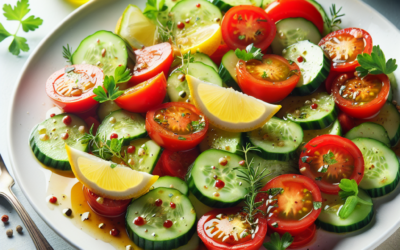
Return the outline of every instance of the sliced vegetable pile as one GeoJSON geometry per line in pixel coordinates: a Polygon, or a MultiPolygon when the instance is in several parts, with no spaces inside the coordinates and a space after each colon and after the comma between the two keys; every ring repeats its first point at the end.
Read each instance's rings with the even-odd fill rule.
{"type": "Polygon", "coordinates": [[[30,144],[35,155],[41,162],[52,168],[72,172],[85,187],[83,191],[89,205],[97,213],[106,217],[125,216],[127,232],[134,244],[145,249],[197,249],[203,244],[209,249],[260,249],[263,245],[268,250],[304,247],[314,238],[317,226],[324,230],[339,233],[355,231],[368,225],[374,216],[373,198],[388,194],[397,187],[400,178],[398,158],[390,148],[398,143],[400,136],[400,108],[393,99],[395,59],[387,59],[379,46],[374,46],[371,35],[361,28],[340,28],[341,8],[331,7],[329,17],[315,0],[245,1],[221,0],[217,1],[193,0],[148,0],[144,11],[133,5],[128,6],[118,22],[114,32],[100,30],[83,39],[74,52],[68,44],[62,54],[71,64],[55,72],[47,81],[45,91],[57,107],[48,112],[47,119],[35,127],[31,133],[30,144]]]}

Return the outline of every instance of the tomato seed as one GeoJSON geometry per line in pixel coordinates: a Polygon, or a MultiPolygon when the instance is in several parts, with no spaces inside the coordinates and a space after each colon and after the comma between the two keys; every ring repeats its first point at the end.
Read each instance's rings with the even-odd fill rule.
{"type": "Polygon", "coordinates": [[[113,139],[117,139],[118,138],[118,134],[114,133],[113,132],[110,136],[111,141],[113,139]]]}
{"type": "Polygon", "coordinates": [[[160,199],[156,199],[155,204],[157,206],[161,206],[162,204],[162,200],[160,199]]]}
{"type": "Polygon", "coordinates": [[[120,232],[118,229],[113,228],[113,229],[110,230],[110,235],[114,236],[118,236],[120,232]]]}
{"type": "Polygon", "coordinates": [[[172,227],[173,223],[171,220],[166,220],[163,224],[163,225],[165,228],[169,228],[172,227]]]}
{"type": "Polygon", "coordinates": [[[127,153],[131,154],[135,152],[135,146],[129,146],[127,149],[127,153]]]}
{"type": "Polygon", "coordinates": [[[133,222],[134,222],[135,225],[140,226],[141,226],[145,224],[145,220],[140,216],[138,217],[136,217],[133,222]]]}
{"type": "Polygon", "coordinates": [[[62,120],[63,123],[68,126],[69,125],[71,124],[72,120],[72,118],[68,115],[66,116],[64,116],[62,120]]]}
{"type": "Polygon", "coordinates": [[[177,24],[177,28],[182,29],[186,26],[185,25],[183,22],[178,22],[177,24]]]}

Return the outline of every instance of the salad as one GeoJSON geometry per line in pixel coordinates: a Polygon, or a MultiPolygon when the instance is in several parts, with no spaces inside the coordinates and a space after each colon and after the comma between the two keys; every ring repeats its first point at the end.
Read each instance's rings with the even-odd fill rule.
{"type": "MultiPolygon", "coordinates": [[[[391,193],[399,184],[399,160],[392,149],[400,139],[400,107],[393,98],[393,86],[397,85],[393,73],[397,67],[395,58],[387,60],[379,45],[375,45],[368,31],[355,27],[340,27],[344,13],[333,4],[329,16],[315,0],[148,0],[143,11],[135,5],[127,5],[116,25],[115,32],[100,30],[84,38],[74,51],[70,45],[63,46],[63,56],[69,64],[48,77],[44,90],[56,106],[47,112],[46,119],[33,129],[29,141],[36,158],[57,173],[70,171],[82,183],[84,198],[94,213],[107,218],[125,217],[126,232],[112,229],[110,235],[127,234],[132,242],[126,249],[216,249],[281,249],[305,247],[314,239],[317,228],[335,233],[346,233],[361,229],[369,224],[374,216],[373,199],[391,193]]],[[[55,203],[58,198],[50,196],[49,203],[55,203]]],[[[87,221],[89,214],[84,213],[81,221],[87,221]]],[[[64,213],[68,216],[74,212],[69,209],[64,213]]]]}

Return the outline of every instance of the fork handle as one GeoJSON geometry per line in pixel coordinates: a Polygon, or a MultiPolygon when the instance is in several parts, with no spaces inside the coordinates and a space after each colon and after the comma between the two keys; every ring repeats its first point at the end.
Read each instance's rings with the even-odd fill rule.
{"type": "Polygon", "coordinates": [[[10,202],[19,215],[26,228],[30,235],[37,249],[42,250],[51,250],[53,249],[46,239],[42,234],[27,212],[26,211],[13,193],[10,186],[9,190],[4,190],[1,194],[10,202]]]}

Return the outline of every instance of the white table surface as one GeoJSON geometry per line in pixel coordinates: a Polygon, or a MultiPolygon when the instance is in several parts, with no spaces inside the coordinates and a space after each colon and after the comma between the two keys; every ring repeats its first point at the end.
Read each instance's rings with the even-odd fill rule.
{"type": "MultiPolygon", "coordinates": [[[[77,7],[63,0],[30,0],[31,12],[27,15],[36,15],[44,20],[43,25],[37,30],[33,32],[25,33],[20,28],[19,35],[27,38],[30,49],[30,52],[23,52],[17,57],[8,52],[8,47],[11,42],[11,37],[0,43],[0,152],[7,166],[10,166],[6,140],[8,111],[11,102],[10,97],[11,89],[13,89],[16,82],[17,77],[30,54],[44,37],[62,20],[77,7]]],[[[32,241],[26,230],[22,235],[15,232],[16,225],[24,226],[17,214],[4,198],[0,197],[0,215],[7,214],[10,218],[10,222],[7,226],[0,222],[0,250],[26,250],[35,249],[32,241]],[[8,228],[14,229],[14,234],[13,238],[8,238],[5,233],[8,228]]],[[[71,246],[46,225],[33,209],[21,191],[17,184],[13,188],[14,193],[25,208],[54,249],[59,250],[70,250],[75,248],[71,246]]],[[[363,0],[380,12],[400,29],[400,0],[363,0]]],[[[394,234],[379,247],[376,249],[389,250],[396,250],[400,248],[400,228],[394,234]]],[[[17,22],[7,21],[1,12],[0,18],[0,22],[10,33],[14,33],[17,26],[17,22]]],[[[1,10],[4,3],[16,4],[17,0],[0,0],[1,10]]],[[[59,49],[61,54],[62,48],[59,49]]]]}

